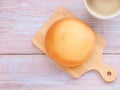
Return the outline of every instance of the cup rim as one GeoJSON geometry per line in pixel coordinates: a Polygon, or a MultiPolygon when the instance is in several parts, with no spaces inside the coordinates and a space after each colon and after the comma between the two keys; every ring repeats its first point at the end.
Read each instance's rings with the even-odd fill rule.
{"type": "Polygon", "coordinates": [[[120,14],[120,10],[119,10],[116,12],[108,16],[103,16],[105,15],[101,16],[103,15],[97,15],[96,12],[95,14],[93,10],[88,7],[87,0],[84,0],[84,3],[89,13],[96,18],[105,20],[106,19],[110,19],[115,17],[119,15],[120,14]]]}

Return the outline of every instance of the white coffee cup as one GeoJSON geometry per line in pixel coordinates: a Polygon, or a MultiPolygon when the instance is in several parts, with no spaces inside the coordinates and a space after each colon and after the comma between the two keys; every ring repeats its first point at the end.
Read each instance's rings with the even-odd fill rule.
{"type": "Polygon", "coordinates": [[[109,19],[114,17],[120,14],[120,0],[84,0],[85,5],[89,13],[93,16],[99,19],[109,19]]]}

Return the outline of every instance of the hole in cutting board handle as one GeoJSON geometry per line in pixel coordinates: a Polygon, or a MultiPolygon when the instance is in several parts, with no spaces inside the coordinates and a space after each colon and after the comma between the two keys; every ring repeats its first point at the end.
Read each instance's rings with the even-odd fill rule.
{"type": "Polygon", "coordinates": [[[102,64],[103,65],[99,65],[97,69],[97,70],[105,81],[110,82],[114,82],[112,81],[116,80],[117,76],[117,74],[116,70],[112,67],[108,65],[102,64]]]}
{"type": "Polygon", "coordinates": [[[107,76],[111,76],[112,74],[109,70],[107,73],[107,76]]]}

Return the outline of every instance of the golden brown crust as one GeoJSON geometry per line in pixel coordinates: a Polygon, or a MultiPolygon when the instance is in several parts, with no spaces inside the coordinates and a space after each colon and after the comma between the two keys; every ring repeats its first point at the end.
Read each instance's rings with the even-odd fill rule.
{"type": "Polygon", "coordinates": [[[45,45],[47,53],[51,58],[61,65],[67,67],[72,67],[80,65],[86,61],[90,56],[93,50],[95,43],[95,37],[94,33],[90,27],[88,26],[83,22],[78,19],[74,18],[66,18],[59,20],[52,25],[49,29],[46,35],[45,40],[45,45]]]}

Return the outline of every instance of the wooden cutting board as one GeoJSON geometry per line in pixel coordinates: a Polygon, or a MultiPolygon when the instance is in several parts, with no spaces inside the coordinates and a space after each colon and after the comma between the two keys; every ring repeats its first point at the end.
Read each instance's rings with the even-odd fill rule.
{"type": "MultiPolygon", "coordinates": [[[[93,51],[92,55],[83,65],[72,68],[68,68],[61,66],[66,71],[73,76],[73,77],[78,78],[84,74],[89,71],[94,70],[98,71],[104,80],[108,82],[111,82],[115,80],[117,76],[117,73],[115,69],[110,66],[107,65],[103,63],[102,56],[102,54],[106,44],[106,41],[101,35],[94,31],[95,32],[96,40],[96,44],[94,49],[94,53],[93,51]]],[[[44,42],[46,34],[47,31],[52,24],[58,20],[66,17],[73,17],[78,18],[75,15],[65,8],[63,7],[59,9],[58,9],[55,13],[45,24],[36,34],[33,38],[32,40],[33,44],[37,47],[42,51],[45,53],[46,53],[46,48],[45,50],[44,42]]]]}

